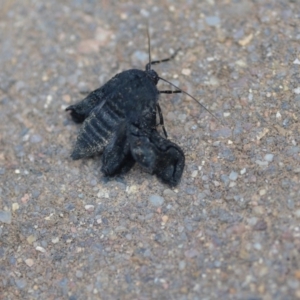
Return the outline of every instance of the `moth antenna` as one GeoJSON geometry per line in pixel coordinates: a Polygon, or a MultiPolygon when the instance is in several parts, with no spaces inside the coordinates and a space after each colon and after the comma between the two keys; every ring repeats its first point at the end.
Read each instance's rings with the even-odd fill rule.
{"type": "Polygon", "coordinates": [[[159,79],[166,82],[177,89],[179,91],[184,94],[188,95],[190,97],[195,101],[205,110],[215,119],[220,123],[224,125],[222,121],[218,118],[209,110],[194,97],[187,92],[183,90],[169,81],[160,77],[159,78],[159,79]]]}
{"type": "Polygon", "coordinates": [[[152,70],[151,69],[151,49],[150,36],[149,29],[149,25],[148,23],[147,29],[148,45],[148,49],[149,61],[147,65],[146,66],[146,71],[152,70]]]}

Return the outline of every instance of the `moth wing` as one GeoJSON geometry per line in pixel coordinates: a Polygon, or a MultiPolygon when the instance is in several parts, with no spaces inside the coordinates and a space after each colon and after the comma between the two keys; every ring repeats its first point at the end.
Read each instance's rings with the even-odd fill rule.
{"type": "Polygon", "coordinates": [[[89,115],[94,108],[98,106],[101,106],[105,102],[106,96],[105,92],[102,86],[96,90],[92,92],[85,98],[79,102],[73,105],[68,106],[65,111],[70,111],[71,116],[74,122],[78,123],[82,123],[89,115]]]}
{"type": "Polygon", "coordinates": [[[179,182],[181,178],[184,169],[185,163],[185,158],[184,153],[180,147],[176,144],[166,139],[159,135],[159,134],[156,130],[152,132],[150,138],[151,143],[155,146],[157,152],[157,158],[156,167],[154,171],[157,177],[163,181],[171,186],[176,186],[179,182]]]}
{"type": "Polygon", "coordinates": [[[172,186],[176,186],[180,181],[183,171],[185,163],[185,159],[184,154],[180,147],[174,143],[160,136],[158,132],[154,130],[143,132],[137,130],[137,133],[131,134],[130,139],[131,152],[134,159],[151,173],[156,175],[160,180],[172,186]]]}

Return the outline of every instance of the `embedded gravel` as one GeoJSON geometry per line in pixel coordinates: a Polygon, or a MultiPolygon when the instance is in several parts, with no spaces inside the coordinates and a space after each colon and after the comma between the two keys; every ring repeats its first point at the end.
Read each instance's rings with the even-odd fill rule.
{"type": "MultiPolygon", "coordinates": [[[[66,0],[62,1],[2,0],[0,15],[0,293],[0,299],[207,299],[279,300],[300,299],[300,127],[299,119],[300,97],[300,6],[297,0],[227,1],[148,0],[144,1],[96,1],[66,0]],[[130,68],[144,69],[148,56],[146,27],[149,22],[152,59],[166,58],[177,49],[181,49],[175,60],[154,67],[159,74],[193,95],[222,121],[218,123],[193,100],[183,95],[161,95],[160,101],[170,139],[182,147],[186,156],[186,165],[181,182],[175,189],[171,189],[136,165],[125,177],[104,178],[100,171],[101,162],[99,158],[72,161],[70,155],[79,128],[64,110],[67,106],[80,100],[89,92],[103,84],[117,73],[130,68]]],[[[170,89],[167,85],[159,82],[159,89],[170,89]]]]}

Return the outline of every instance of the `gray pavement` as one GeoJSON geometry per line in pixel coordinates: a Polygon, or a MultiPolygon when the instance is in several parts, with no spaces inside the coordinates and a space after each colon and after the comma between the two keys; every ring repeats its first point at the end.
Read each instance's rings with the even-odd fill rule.
{"type": "MultiPolygon", "coordinates": [[[[299,118],[300,96],[300,1],[239,1],[231,0],[183,1],[91,1],[71,0],[67,1],[1,0],[0,25],[0,299],[202,299],[239,299],[243,300],[300,299],[300,131],[299,118]],[[153,59],[165,58],[179,48],[180,52],[174,61],[155,66],[157,72],[193,95],[225,123],[221,125],[191,99],[183,95],[161,95],[160,101],[170,139],[182,147],[186,157],[186,165],[181,182],[175,189],[171,189],[136,165],[126,176],[109,179],[102,177],[100,157],[75,161],[69,157],[79,128],[64,110],[67,106],[80,100],[89,92],[99,87],[117,73],[130,68],[143,69],[148,60],[146,27],[149,21],[153,59]]],[[[169,89],[167,85],[159,82],[159,89],[169,89]]]]}

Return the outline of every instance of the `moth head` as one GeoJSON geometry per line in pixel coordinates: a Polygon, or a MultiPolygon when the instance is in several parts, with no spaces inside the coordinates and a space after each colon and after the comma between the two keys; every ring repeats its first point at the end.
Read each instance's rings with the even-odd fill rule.
{"type": "Polygon", "coordinates": [[[153,69],[148,69],[150,70],[146,70],[146,72],[147,74],[154,83],[155,85],[157,84],[159,80],[159,76],[158,75],[153,69]]]}

